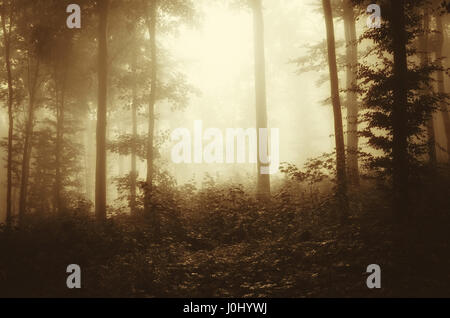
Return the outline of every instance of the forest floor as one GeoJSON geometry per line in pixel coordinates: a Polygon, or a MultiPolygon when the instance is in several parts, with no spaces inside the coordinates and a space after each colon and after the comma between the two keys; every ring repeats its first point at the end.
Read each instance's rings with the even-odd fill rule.
{"type": "MultiPolygon", "coordinates": [[[[441,233],[426,242],[418,240],[407,240],[402,247],[394,242],[396,236],[386,234],[393,228],[386,225],[378,224],[378,231],[375,235],[358,225],[351,225],[343,227],[330,227],[300,242],[286,240],[282,238],[275,240],[257,240],[251,243],[244,242],[195,251],[183,249],[180,256],[181,261],[171,266],[172,277],[180,277],[179,284],[174,284],[166,295],[180,297],[188,295],[195,297],[401,297],[410,297],[450,296],[450,279],[448,254],[450,250],[448,233],[441,233]],[[369,264],[379,264],[382,271],[382,289],[369,289],[366,284],[367,276],[366,269],[369,264]]],[[[414,229],[419,231],[420,226],[414,229]]]]}
{"type": "Polygon", "coordinates": [[[41,216],[30,219],[26,227],[9,231],[0,227],[0,297],[296,297],[450,297],[450,219],[447,212],[431,214],[426,208],[406,223],[398,224],[392,223],[391,211],[376,198],[368,201],[364,198],[361,212],[352,214],[347,224],[341,225],[335,221],[333,208],[326,206],[330,213],[308,223],[296,217],[299,212],[291,213],[284,210],[269,210],[257,217],[251,214],[247,223],[241,220],[235,231],[228,231],[224,224],[243,215],[239,206],[236,211],[226,210],[219,224],[211,215],[203,217],[203,226],[195,219],[179,219],[177,225],[165,224],[175,230],[164,232],[159,243],[154,242],[147,220],[142,217],[116,216],[100,224],[87,215],[55,216],[41,216]],[[66,285],[68,264],[79,264],[82,271],[82,289],[68,289],[66,285]],[[378,264],[381,268],[381,289],[369,289],[365,282],[369,275],[366,271],[368,264],[378,264]]]}

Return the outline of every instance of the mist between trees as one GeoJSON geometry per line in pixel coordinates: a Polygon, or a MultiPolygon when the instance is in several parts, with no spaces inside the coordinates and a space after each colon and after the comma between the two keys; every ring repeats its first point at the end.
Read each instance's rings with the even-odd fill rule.
{"type": "Polygon", "coordinates": [[[449,60],[450,4],[447,0],[321,0],[199,0],[33,0],[2,0],[0,31],[0,295],[117,296],[252,296],[449,296],[450,278],[440,279],[440,271],[450,264],[449,212],[450,170],[449,60]],[[78,264],[88,272],[86,287],[74,292],[58,285],[60,267],[64,277],[67,264],[78,264]],[[387,288],[371,294],[360,275],[373,262],[389,269],[387,288]],[[231,127],[241,133],[232,146],[227,137],[231,127]],[[28,281],[22,275],[36,268],[42,274],[28,281]],[[52,252],[61,253],[55,258],[42,257],[52,252]],[[44,290],[38,289],[44,279],[49,282],[44,290]],[[406,272],[403,266],[418,259],[406,272]],[[113,277],[128,276],[119,284],[113,277]],[[407,287],[412,284],[422,287],[416,291],[407,287]]]}

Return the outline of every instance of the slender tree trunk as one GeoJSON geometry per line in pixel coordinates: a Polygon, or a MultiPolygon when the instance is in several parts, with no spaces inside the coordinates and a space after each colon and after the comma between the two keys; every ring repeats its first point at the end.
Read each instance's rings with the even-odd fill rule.
{"type": "Polygon", "coordinates": [[[357,43],[355,19],[354,15],[353,6],[351,0],[346,0],[344,4],[344,23],[346,43],[347,43],[346,50],[346,60],[347,94],[347,159],[349,184],[356,186],[360,185],[359,184],[358,149],[358,108],[357,93],[352,90],[357,84],[358,45],[357,43]]]}
{"type": "Polygon", "coordinates": [[[63,187],[62,178],[61,168],[62,158],[62,154],[64,138],[64,122],[65,92],[66,72],[67,71],[63,70],[62,86],[60,90],[60,95],[58,92],[58,83],[57,70],[55,70],[56,100],[56,117],[57,121],[56,126],[55,169],[55,205],[57,213],[63,213],[64,209],[61,196],[61,192],[63,187]]]}
{"type": "Polygon", "coordinates": [[[326,25],[327,35],[328,62],[329,66],[331,94],[334,118],[334,126],[336,150],[337,192],[341,217],[343,221],[347,218],[348,209],[347,192],[346,167],[345,149],[341,109],[339,93],[338,76],[337,69],[333,18],[330,0],[322,0],[326,25]]]}
{"type": "Polygon", "coordinates": [[[391,22],[393,45],[394,64],[393,71],[394,80],[392,117],[393,133],[393,147],[392,151],[393,161],[393,182],[394,206],[398,220],[402,221],[408,212],[407,201],[408,203],[408,173],[407,126],[407,88],[406,84],[407,80],[407,64],[406,43],[407,45],[405,26],[404,0],[391,1],[392,8],[391,13],[391,22]]]}
{"type": "MultiPolygon", "coordinates": [[[[124,174],[124,156],[122,154],[118,154],[118,173],[119,177],[122,177],[124,174]]],[[[122,130],[121,131],[122,133],[122,130]]]]}
{"type": "MultiPolygon", "coordinates": [[[[137,136],[137,93],[136,82],[134,79],[132,86],[132,131],[131,157],[131,162],[130,185],[130,210],[131,214],[136,214],[136,184],[137,180],[136,159],[136,152],[137,146],[136,148],[137,136]]],[[[136,57],[137,59],[136,52],[133,57],[132,67],[132,71],[135,76],[136,74],[136,57]]]]}
{"type": "Polygon", "coordinates": [[[34,76],[30,75],[31,61],[30,55],[28,58],[28,71],[29,81],[28,86],[29,99],[27,119],[25,131],[25,135],[22,160],[20,189],[19,200],[19,224],[23,223],[25,214],[26,214],[28,194],[28,189],[29,173],[32,149],[32,145],[34,122],[34,112],[36,92],[40,65],[39,60],[37,57],[34,76]]]}
{"type": "Polygon", "coordinates": [[[154,110],[157,91],[157,57],[156,34],[156,25],[157,1],[152,0],[148,9],[148,1],[145,2],[146,23],[147,25],[150,38],[151,60],[151,87],[148,108],[148,125],[147,150],[147,172],[145,198],[145,214],[151,216],[154,227],[155,237],[159,240],[160,234],[160,225],[159,214],[156,209],[152,209],[151,201],[153,188],[154,162],[154,138],[155,116],[155,110],[154,110]],[[147,14],[150,10],[150,15],[147,14]]]}
{"type": "Polygon", "coordinates": [[[255,80],[255,97],[257,140],[257,199],[266,200],[270,197],[270,174],[261,174],[261,168],[262,164],[260,158],[260,128],[268,128],[267,119],[266,81],[265,74],[265,55],[264,32],[264,23],[262,7],[262,0],[253,0],[253,7],[252,5],[253,17],[254,45],[254,60],[255,68],[254,72],[255,80]]]}
{"type": "Polygon", "coordinates": [[[5,66],[7,75],[8,91],[8,121],[9,125],[8,130],[8,143],[7,166],[7,180],[6,203],[6,223],[9,228],[11,224],[12,214],[12,159],[13,137],[13,89],[11,66],[10,53],[10,46],[12,23],[12,13],[13,11],[11,7],[9,9],[9,26],[7,31],[6,24],[6,3],[4,3],[2,9],[1,14],[3,37],[3,41],[5,61],[5,66]]]}
{"type": "Polygon", "coordinates": [[[17,200],[18,194],[17,196],[18,189],[17,187],[13,187],[12,190],[12,203],[11,201],[12,207],[11,206],[12,210],[12,214],[14,214],[17,209],[17,200]]]}
{"type": "MultiPolygon", "coordinates": [[[[429,16],[428,9],[423,10],[424,17],[423,24],[424,30],[424,34],[419,37],[419,45],[421,66],[426,68],[429,64],[429,58],[428,54],[429,46],[429,36],[428,36],[430,20],[429,16]]],[[[429,119],[426,124],[428,141],[428,155],[430,164],[434,167],[436,164],[436,158],[435,135],[433,119],[433,114],[431,113],[429,119]]],[[[425,94],[431,88],[424,87],[423,90],[425,94]]]]}
{"type": "Polygon", "coordinates": [[[88,114],[86,114],[86,119],[87,127],[85,133],[85,177],[86,197],[93,202],[95,201],[94,191],[93,164],[92,166],[95,151],[94,146],[92,141],[95,136],[95,132],[94,134],[95,129],[94,125],[95,125],[94,121],[90,119],[88,114]]]}
{"type": "Polygon", "coordinates": [[[62,188],[61,161],[63,145],[64,109],[64,102],[62,101],[58,112],[56,144],[56,153],[55,164],[56,168],[55,175],[55,202],[57,213],[62,213],[64,209],[62,205],[61,192],[62,188]]]}
{"type": "MultiPolygon", "coordinates": [[[[437,12],[436,16],[437,34],[437,45],[435,53],[438,65],[443,69],[443,63],[442,61],[443,57],[444,35],[444,30],[441,16],[437,12]]],[[[445,101],[443,101],[439,104],[447,141],[447,149],[448,161],[450,164],[450,115],[445,101]]],[[[443,70],[439,70],[437,74],[438,93],[445,93],[444,72],[443,70]]]]}
{"type": "Polygon", "coordinates": [[[102,220],[106,219],[106,171],[107,167],[106,152],[106,140],[107,118],[107,24],[109,0],[98,0],[98,7],[99,20],[98,37],[99,44],[98,51],[98,98],[97,121],[97,134],[96,138],[97,142],[96,147],[96,171],[95,194],[95,215],[98,220],[102,220]]]}

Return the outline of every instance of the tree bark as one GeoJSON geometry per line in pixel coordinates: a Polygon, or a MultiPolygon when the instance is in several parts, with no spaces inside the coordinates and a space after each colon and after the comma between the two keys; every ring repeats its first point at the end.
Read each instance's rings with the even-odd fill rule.
{"type": "Polygon", "coordinates": [[[87,125],[84,138],[85,152],[84,158],[85,164],[85,192],[86,196],[91,202],[95,201],[94,181],[93,172],[94,171],[93,164],[94,155],[95,151],[94,144],[92,141],[95,136],[95,124],[94,120],[90,119],[88,112],[87,111],[85,118],[87,125]]]}
{"type": "MultiPolygon", "coordinates": [[[[133,80],[132,87],[132,120],[132,133],[131,156],[131,161],[130,184],[130,211],[132,215],[136,214],[136,184],[137,180],[136,159],[136,155],[137,131],[137,93],[136,82],[137,81],[133,80]]],[[[135,52],[133,56],[132,67],[132,71],[135,76],[136,74],[136,59],[137,57],[135,52]]]]}
{"type": "Polygon", "coordinates": [[[265,55],[264,32],[264,22],[262,8],[262,0],[253,0],[252,10],[253,14],[254,49],[254,63],[255,67],[254,71],[255,81],[255,99],[256,117],[257,139],[257,198],[260,200],[267,200],[270,196],[270,174],[261,174],[261,168],[262,164],[260,158],[260,128],[268,128],[267,119],[267,108],[265,68],[265,55]]]}
{"type": "MultiPolygon", "coordinates": [[[[429,38],[428,34],[430,21],[428,9],[425,9],[423,12],[424,17],[423,20],[424,34],[419,37],[419,52],[421,64],[422,67],[427,67],[429,64],[429,57],[428,53],[429,47],[429,38]]],[[[433,119],[433,114],[431,113],[429,119],[426,124],[427,133],[428,141],[428,155],[430,164],[434,167],[436,164],[436,160],[435,133],[433,119]]],[[[423,89],[424,94],[426,94],[428,89],[425,86],[423,89]]]]}
{"type": "Polygon", "coordinates": [[[109,0],[99,0],[98,3],[99,25],[98,32],[98,40],[99,44],[98,51],[98,98],[97,121],[97,133],[96,138],[97,142],[96,147],[96,171],[95,194],[95,215],[98,220],[102,220],[106,219],[106,163],[106,139],[107,117],[107,25],[109,0]]]}
{"type": "Polygon", "coordinates": [[[36,58],[36,63],[34,76],[30,74],[31,62],[31,53],[28,53],[28,76],[29,80],[28,85],[28,98],[29,96],[28,111],[25,132],[21,171],[21,177],[19,199],[19,224],[23,224],[27,208],[28,190],[29,172],[32,149],[32,143],[34,124],[34,115],[35,99],[36,95],[40,64],[39,62],[39,58],[36,58]]]}
{"type": "Polygon", "coordinates": [[[407,75],[407,59],[406,46],[407,42],[406,38],[405,23],[404,0],[391,1],[392,8],[391,13],[391,29],[392,33],[394,62],[393,71],[394,80],[392,117],[393,133],[393,146],[392,150],[393,164],[393,184],[394,206],[398,221],[402,221],[408,212],[407,201],[408,203],[408,167],[409,163],[408,159],[407,138],[407,75]]]}
{"type": "Polygon", "coordinates": [[[4,52],[5,60],[5,66],[7,75],[8,95],[8,143],[7,166],[7,180],[6,203],[6,223],[9,228],[11,224],[12,214],[12,158],[13,136],[13,127],[14,123],[13,118],[13,89],[10,54],[10,46],[12,23],[13,25],[12,19],[13,11],[10,2],[9,15],[9,25],[7,31],[6,24],[6,4],[4,3],[1,13],[4,52]]]}
{"type": "Polygon", "coordinates": [[[330,78],[331,96],[333,108],[334,120],[334,126],[336,150],[337,189],[337,193],[341,218],[343,220],[347,219],[348,208],[347,193],[346,164],[344,140],[343,130],[342,117],[339,93],[339,89],[337,68],[334,31],[333,18],[330,0],[322,0],[327,32],[327,41],[328,59],[330,78]]]}
{"type": "MultiPolygon", "coordinates": [[[[437,34],[437,45],[435,54],[438,66],[442,69],[443,67],[443,63],[442,61],[443,57],[444,35],[444,30],[441,16],[437,12],[436,16],[437,34]]],[[[440,108],[442,119],[444,125],[447,143],[447,149],[448,161],[450,164],[450,115],[445,101],[441,101],[439,106],[440,108]]],[[[444,72],[443,70],[439,70],[437,73],[437,79],[438,93],[445,94],[444,72]]]]}
{"type": "Polygon", "coordinates": [[[147,172],[146,181],[145,198],[144,202],[145,206],[145,214],[151,217],[154,228],[155,237],[159,240],[160,234],[160,224],[159,215],[156,209],[152,209],[152,203],[151,205],[153,187],[154,165],[154,138],[155,116],[155,103],[157,91],[157,57],[156,34],[157,4],[157,0],[152,0],[149,7],[148,5],[148,1],[145,1],[145,6],[146,22],[150,38],[151,62],[151,86],[148,107],[148,124],[147,149],[147,172]]]}
{"type": "Polygon", "coordinates": [[[57,213],[63,213],[64,208],[61,196],[61,192],[63,187],[61,167],[62,159],[62,152],[63,148],[64,136],[65,96],[66,68],[67,63],[62,63],[63,71],[62,86],[60,90],[60,95],[58,92],[58,81],[57,70],[55,70],[55,79],[56,101],[56,130],[55,165],[55,195],[54,202],[56,209],[57,213]]]}
{"type": "Polygon", "coordinates": [[[359,186],[358,150],[358,108],[357,93],[352,90],[357,84],[358,45],[357,43],[355,19],[354,15],[353,6],[351,0],[346,0],[344,3],[344,23],[346,43],[346,69],[347,107],[347,153],[348,177],[350,185],[359,186]]]}

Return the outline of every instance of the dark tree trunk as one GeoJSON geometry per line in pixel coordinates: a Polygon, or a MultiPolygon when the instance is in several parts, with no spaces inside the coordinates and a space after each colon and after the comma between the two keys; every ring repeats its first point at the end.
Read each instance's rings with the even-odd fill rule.
{"type": "MultiPolygon", "coordinates": [[[[32,147],[32,143],[34,123],[34,112],[35,102],[39,72],[39,68],[40,66],[38,57],[37,59],[35,69],[34,76],[30,74],[29,75],[30,82],[28,84],[28,98],[29,96],[28,111],[25,132],[22,161],[21,170],[20,192],[19,197],[19,224],[23,223],[27,207],[29,175],[32,147]]],[[[31,72],[31,55],[28,58],[28,64],[29,72],[31,72]]]]}
{"type": "MultiPolygon", "coordinates": [[[[435,52],[438,65],[442,68],[443,66],[442,57],[443,59],[444,34],[444,30],[441,16],[439,14],[436,14],[437,36],[437,43],[436,52],[435,52]]],[[[447,149],[448,161],[450,164],[450,115],[445,100],[440,103],[440,109],[445,131],[447,143],[447,149]]],[[[444,71],[437,71],[438,93],[445,94],[444,71]]]]}
{"type": "MultiPolygon", "coordinates": [[[[426,8],[423,13],[424,14],[423,23],[424,30],[424,34],[420,36],[419,41],[419,52],[421,64],[422,67],[427,67],[429,64],[429,57],[428,53],[429,47],[429,36],[428,36],[430,20],[428,11],[426,8]]],[[[433,119],[433,114],[430,114],[430,117],[426,124],[428,141],[428,155],[431,166],[436,166],[436,158],[435,135],[433,119]]],[[[424,93],[427,93],[428,88],[424,86],[424,93]]]]}
{"type": "Polygon", "coordinates": [[[98,5],[99,22],[98,35],[99,46],[98,49],[98,98],[97,121],[96,168],[95,197],[95,215],[98,220],[104,220],[106,217],[106,141],[107,115],[107,25],[109,0],[99,0],[98,5]]]}
{"type": "Polygon", "coordinates": [[[407,64],[406,44],[407,44],[405,25],[404,0],[391,1],[392,8],[391,13],[391,24],[393,44],[394,65],[393,70],[394,81],[392,118],[393,132],[393,147],[392,151],[393,163],[393,184],[394,206],[397,218],[400,222],[405,217],[408,210],[407,204],[408,200],[408,170],[407,127],[407,64]]]}
{"type": "Polygon", "coordinates": [[[3,37],[3,41],[5,62],[5,66],[7,75],[8,95],[8,134],[8,143],[7,166],[7,180],[6,203],[6,221],[8,228],[11,224],[12,212],[12,158],[13,136],[13,89],[10,54],[10,46],[12,23],[12,19],[13,11],[10,4],[9,13],[9,25],[7,30],[6,25],[6,0],[2,8],[1,14],[3,37]]]}
{"type": "Polygon", "coordinates": [[[145,6],[146,22],[150,38],[151,60],[151,86],[148,107],[148,121],[147,152],[147,172],[146,181],[145,198],[144,202],[145,206],[145,214],[151,217],[154,228],[154,231],[156,238],[160,238],[160,224],[159,215],[156,209],[152,209],[152,203],[151,205],[153,187],[154,167],[154,138],[155,116],[155,103],[157,91],[157,57],[156,34],[157,5],[157,1],[151,1],[148,7],[148,1],[145,1],[145,6]]]}
{"type": "Polygon", "coordinates": [[[58,84],[59,80],[58,81],[57,70],[55,70],[55,79],[56,101],[56,136],[55,159],[55,195],[54,202],[56,209],[57,213],[63,213],[64,209],[61,194],[63,186],[62,177],[61,165],[62,161],[62,154],[64,139],[64,133],[65,91],[66,74],[65,67],[66,63],[62,63],[61,67],[64,67],[62,78],[62,85],[59,90],[58,84]]]}
{"type": "Polygon", "coordinates": [[[357,80],[358,49],[355,20],[352,2],[350,0],[346,0],[344,4],[344,23],[346,43],[346,64],[347,112],[347,155],[348,175],[349,183],[355,186],[359,186],[358,148],[358,108],[357,93],[351,89],[356,88],[357,80]]]}
{"type": "Polygon", "coordinates": [[[346,220],[348,211],[347,191],[346,168],[345,148],[344,141],[341,107],[340,103],[338,79],[335,45],[334,29],[332,12],[330,0],[322,0],[327,32],[327,41],[328,59],[330,78],[331,96],[333,108],[334,120],[334,126],[336,150],[337,187],[337,193],[340,212],[342,220],[346,220]]]}
{"type": "Polygon", "coordinates": [[[257,198],[261,200],[267,200],[270,196],[270,174],[261,174],[261,168],[262,164],[260,158],[260,139],[259,128],[268,128],[267,119],[266,83],[265,72],[265,61],[264,28],[264,22],[262,8],[262,0],[253,0],[252,8],[253,14],[254,45],[255,83],[255,95],[256,117],[257,139],[257,198]]]}
{"type": "Polygon", "coordinates": [[[84,118],[87,124],[87,128],[85,131],[84,141],[85,151],[84,157],[85,165],[85,170],[84,174],[85,180],[85,192],[86,196],[90,201],[94,202],[95,198],[94,193],[94,182],[93,173],[94,169],[92,164],[95,151],[94,147],[94,143],[92,141],[95,136],[95,124],[94,120],[90,119],[87,111],[84,118]]]}
{"type": "MultiPolygon", "coordinates": [[[[131,214],[136,214],[136,186],[137,178],[136,159],[136,155],[137,131],[137,94],[136,81],[134,80],[132,84],[132,133],[131,156],[131,162],[130,185],[130,210],[131,214]]],[[[135,76],[136,74],[136,57],[137,59],[136,52],[133,57],[132,67],[132,71],[135,76]]]]}

